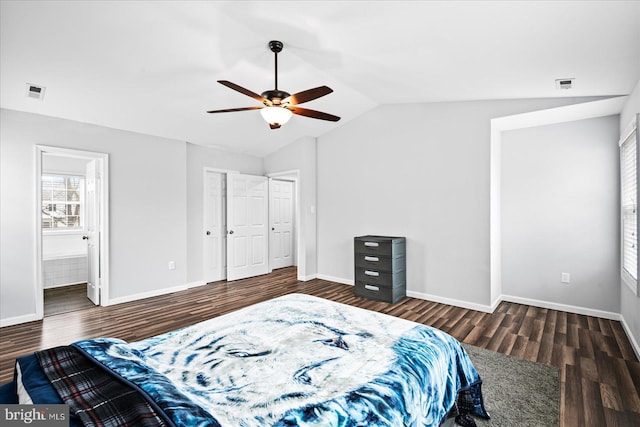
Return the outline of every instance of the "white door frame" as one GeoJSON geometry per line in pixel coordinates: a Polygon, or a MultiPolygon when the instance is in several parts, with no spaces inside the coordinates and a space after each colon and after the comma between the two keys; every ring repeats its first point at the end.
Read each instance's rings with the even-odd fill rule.
{"type": "Polygon", "coordinates": [[[101,178],[100,199],[100,215],[102,219],[99,231],[101,235],[100,244],[100,269],[101,273],[100,290],[101,294],[100,305],[105,306],[109,305],[109,215],[109,155],[105,153],[92,152],[52,146],[36,145],[36,177],[35,181],[36,205],[35,226],[36,234],[36,279],[35,283],[36,307],[36,319],[42,319],[44,314],[44,284],[42,266],[43,261],[42,246],[42,221],[41,217],[42,195],[41,180],[42,172],[42,159],[43,153],[92,160],[97,160],[96,165],[101,178]]]}
{"type": "MultiPolygon", "coordinates": [[[[295,192],[295,198],[294,202],[295,210],[294,226],[296,251],[295,262],[297,266],[297,279],[304,282],[306,275],[306,253],[303,249],[305,241],[304,236],[304,230],[301,229],[300,224],[300,219],[301,211],[300,206],[301,202],[300,187],[300,170],[296,169],[292,170],[270,173],[266,174],[270,178],[294,182],[295,192]]],[[[268,272],[272,271],[271,265],[268,272]]]]}

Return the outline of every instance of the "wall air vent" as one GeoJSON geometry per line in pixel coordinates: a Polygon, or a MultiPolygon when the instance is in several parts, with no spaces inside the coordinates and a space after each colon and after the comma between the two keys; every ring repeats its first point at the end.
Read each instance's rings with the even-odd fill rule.
{"type": "Polygon", "coordinates": [[[26,96],[30,98],[39,100],[43,100],[43,99],[46,89],[44,86],[37,85],[35,84],[27,83],[26,86],[26,96]]]}
{"type": "Polygon", "coordinates": [[[565,90],[572,89],[574,86],[575,79],[573,78],[566,78],[562,79],[557,79],[555,80],[556,84],[556,88],[559,90],[561,89],[565,90]]]}

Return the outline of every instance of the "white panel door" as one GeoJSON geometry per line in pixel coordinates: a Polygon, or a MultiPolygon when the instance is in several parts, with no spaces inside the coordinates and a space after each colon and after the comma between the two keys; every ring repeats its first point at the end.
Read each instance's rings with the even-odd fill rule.
{"type": "Polygon", "coordinates": [[[269,202],[270,214],[270,246],[271,268],[274,269],[286,267],[293,265],[294,233],[294,183],[290,181],[284,181],[271,179],[269,185],[269,190],[270,198],[269,202]]]}
{"type": "Polygon", "coordinates": [[[268,178],[261,176],[255,176],[239,174],[227,174],[227,280],[231,281],[268,273],[268,178]]]}
{"type": "Polygon", "coordinates": [[[100,304],[100,233],[100,208],[99,204],[100,198],[100,178],[97,172],[96,164],[97,160],[93,160],[87,163],[86,170],[86,179],[85,218],[86,234],[82,237],[87,241],[88,268],[87,291],[87,297],[96,305],[100,304]]]}
{"type": "Polygon", "coordinates": [[[226,178],[224,173],[209,171],[205,171],[204,176],[204,184],[203,253],[204,277],[205,283],[215,282],[226,278],[226,178]]]}

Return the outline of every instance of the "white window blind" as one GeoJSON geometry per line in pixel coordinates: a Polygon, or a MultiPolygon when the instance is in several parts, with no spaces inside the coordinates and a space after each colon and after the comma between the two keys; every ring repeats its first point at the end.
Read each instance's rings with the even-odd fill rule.
{"type": "Polygon", "coordinates": [[[637,196],[638,192],[637,183],[637,150],[636,135],[637,129],[634,129],[624,140],[620,146],[621,168],[621,193],[622,227],[622,268],[632,279],[637,281],[637,275],[638,271],[637,266],[638,255],[637,248],[638,244],[637,233],[637,196]]]}

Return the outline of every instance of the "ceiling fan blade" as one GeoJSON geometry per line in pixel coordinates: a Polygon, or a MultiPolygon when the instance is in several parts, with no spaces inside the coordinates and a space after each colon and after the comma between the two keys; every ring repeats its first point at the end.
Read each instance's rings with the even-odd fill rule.
{"type": "Polygon", "coordinates": [[[326,86],[322,86],[296,93],[286,98],[281,102],[285,103],[289,103],[293,105],[298,105],[321,97],[333,92],[333,90],[326,86]]]}
{"type": "Polygon", "coordinates": [[[340,117],[326,113],[314,110],[302,108],[295,106],[289,106],[288,109],[292,111],[292,113],[312,118],[324,120],[331,121],[335,122],[340,120],[340,117]]]}
{"type": "Polygon", "coordinates": [[[250,97],[257,100],[262,103],[270,103],[270,101],[258,94],[240,86],[231,82],[224,80],[218,80],[218,84],[219,83],[250,97]]]}
{"type": "Polygon", "coordinates": [[[250,107],[246,107],[227,109],[215,110],[207,111],[207,113],[214,113],[231,112],[244,111],[261,109],[265,107],[263,106],[254,106],[250,107]]]}

